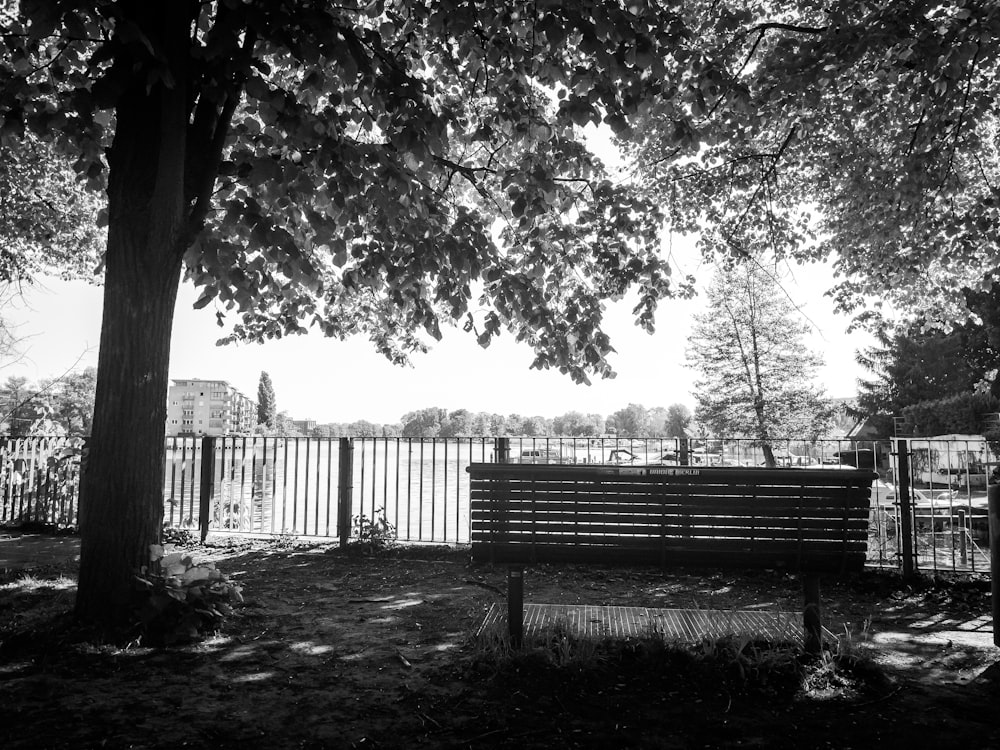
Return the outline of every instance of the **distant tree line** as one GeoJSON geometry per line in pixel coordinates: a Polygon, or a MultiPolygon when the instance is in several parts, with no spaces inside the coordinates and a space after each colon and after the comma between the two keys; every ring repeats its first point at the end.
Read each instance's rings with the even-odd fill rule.
{"type": "Polygon", "coordinates": [[[449,410],[437,407],[424,408],[404,414],[398,423],[379,424],[363,420],[347,423],[326,423],[318,425],[309,432],[310,436],[321,437],[351,436],[364,437],[452,437],[475,436],[592,436],[612,433],[632,437],[686,437],[691,429],[692,417],[690,410],[682,404],[650,408],[637,404],[631,404],[609,415],[572,411],[553,417],[476,412],[465,409],[449,410]]]}

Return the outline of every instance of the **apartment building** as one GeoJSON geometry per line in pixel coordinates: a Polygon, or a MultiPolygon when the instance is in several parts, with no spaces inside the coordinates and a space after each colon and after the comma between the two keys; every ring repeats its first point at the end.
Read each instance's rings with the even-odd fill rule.
{"type": "Polygon", "coordinates": [[[173,380],[168,392],[166,434],[189,436],[238,434],[251,432],[257,422],[257,404],[248,398],[226,381],[189,379],[185,380],[173,380]]]}

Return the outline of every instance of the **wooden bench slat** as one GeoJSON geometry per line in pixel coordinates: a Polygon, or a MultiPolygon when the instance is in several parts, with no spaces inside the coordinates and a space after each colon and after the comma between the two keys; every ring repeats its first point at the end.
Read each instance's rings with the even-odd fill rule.
{"type": "Polygon", "coordinates": [[[867,531],[867,522],[863,521],[855,525],[845,525],[838,527],[812,527],[788,525],[780,526],[774,525],[740,526],[731,524],[701,525],[679,523],[668,525],[654,523],[644,524],[603,522],[587,524],[551,522],[541,523],[526,523],[516,524],[494,523],[476,525],[481,539],[488,540],[490,534],[502,536],[561,533],[605,534],[611,537],[620,536],[647,535],[676,537],[690,536],[755,538],[761,536],[803,539],[843,539],[845,535],[856,536],[858,531],[867,531]]]}
{"type": "Polygon", "coordinates": [[[507,534],[491,532],[473,531],[472,542],[483,541],[492,545],[515,544],[565,544],[571,546],[578,544],[601,545],[607,547],[626,547],[643,546],[658,549],[668,546],[674,549],[700,548],[714,545],[720,548],[740,547],[749,550],[765,551],[776,547],[817,548],[825,551],[832,549],[867,548],[867,539],[852,538],[845,541],[842,536],[811,537],[803,539],[788,535],[762,535],[755,537],[740,535],[731,536],[700,534],[640,534],[618,535],[597,531],[590,533],[579,531],[554,530],[549,532],[507,534]]]}
{"type": "Polygon", "coordinates": [[[631,514],[585,514],[556,512],[518,512],[479,513],[474,516],[474,526],[484,528],[529,527],[533,525],[568,524],[590,525],[603,523],[614,525],[664,526],[670,528],[680,526],[710,527],[716,525],[746,528],[760,527],[809,529],[848,528],[858,530],[867,529],[869,524],[868,515],[861,512],[831,516],[820,515],[784,516],[729,516],[721,521],[718,516],[677,513],[673,514],[653,513],[631,514]]]}
{"type": "Polygon", "coordinates": [[[669,480],[677,483],[700,484],[704,483],[727,484],[765,484],[786,485],[794,482],[809,486],[823,485],[840,486],[847,484],[870,486],[872,472],[864,470],[744,467],[681,467],[637,466],[621,467],[588,465],[544,464],[494,464],[480,463],[470,465],[468,472],[487,479],[508,479],[517,481],[566,479],[583,482],[615,480],[632,482],[669,480]]]}
{"type": "Polygon", "coordinates": [[[780,514],[788,512],[833,509],[869,510],[869,501],[855,502],[848,500],[824,502],[819,499],[809,499],[799,502],[791,498],[728,498],[722,499],[710,498],[679,501],[640,499],[617,503],[611,498],[579,498],[569,495],[565,497],[542,496],[538,498],[522,497],[503,499],[499,497],[470,500],[470,509],[474,511],[486,511],[496,508],[508,508],[512,510],[520,508],[578,508],[581,512],[602,513],[627,513],[633,510],[640,512],[647,508],[651,508],[682,512],[699,511],[708,514],[735,512],[754,512],[780,514]]]}
{"type": "Polygon", "coordinates": [[[729,567],[819,572],[858,572],[864,569],[865,551],[853,551],[846,554],[839,551],[826,553],[816,550],[807,555],[799,555],[795,550],[775,551],[765,555],[748,555],[741,549],[661,550],[637,547],[627,547],[573,546],[555,545],[537,545],[529,550],[520,545],[495,545],[489,554],[484,554],[482,550],[472,556],[474,560],[499,563],[550,562],[572,562],[605,564],[616,563],[650,564],[650,553],[656,553],[656,564],[676,568],[707,568],[724,569],[729,567]]]}

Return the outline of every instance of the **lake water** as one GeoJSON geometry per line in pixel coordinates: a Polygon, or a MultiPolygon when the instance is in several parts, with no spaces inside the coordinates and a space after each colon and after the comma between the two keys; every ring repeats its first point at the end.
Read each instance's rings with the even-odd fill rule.
{"type": "MultiPolygon", "coordinates": [[[[340,441],[319,439],[230,438],[216,442],[210,528],[215,530],[275,534],[286,532],[297,536],[338,537],[337,503],[340,480],[340,441]]],[[[460,543],[469,542],[469,499],[467,467],[471,461],[491,461],[492,440],[428,440],[404,439],[354,439],[352,467],[350,522],[353,531],[361,518],[390,523],[400,541],[460,543]]],[[[200,491],[201,451],[200,441],[178,439],[174,445],[168,443],[165,482],[165,516],[171,524],[197,526],[200,491]]]]}

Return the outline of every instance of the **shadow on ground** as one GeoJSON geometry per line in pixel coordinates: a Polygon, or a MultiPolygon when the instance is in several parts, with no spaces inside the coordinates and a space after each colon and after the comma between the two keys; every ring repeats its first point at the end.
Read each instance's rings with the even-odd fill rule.
{"type": "MultiPolygon", "coordinates": [[[[998,660],[988,620],[988,587],[981,581],[907,586],[893,576],[870,574],[824,586],[825,620],[845,637],[845,646],[878,665],[879,679],[866,681],[866,689],[806,693],[793,681],[746,673],[754,663],[738,656],[713,666],[693,656],[644,656],[642,649],[594,651],[583,660],[553,658],[565,646],[553,640],[546,652],[505,660],[473,635],[504,587],[504,568],[471,564],[465,551],[409,548],[369,558],[322,547],[280,550],[263,546],[192,548],[194,555],[215,560],[222,570],[243,585],[246,601],[218,636],[185,647],[116,649],[74,642],[64,620],[73,596],[73,562],[47,562],[26,579],[24,570],[7,574],[0,589],[0,745],[6,749],[106,747],[330,748],[369,747],[627,747],[662,748],[759,746],[784,748],[897,746],[982,747],[1000,745],[993,717],[1000,690],[987,668],[998,660]]],[[[537,601],[660,607],[799,609],[801,590],[796,580],[771,572],[689,575],[646,569],[540,565],[526,572],[526,598],[537,601]]]]}

